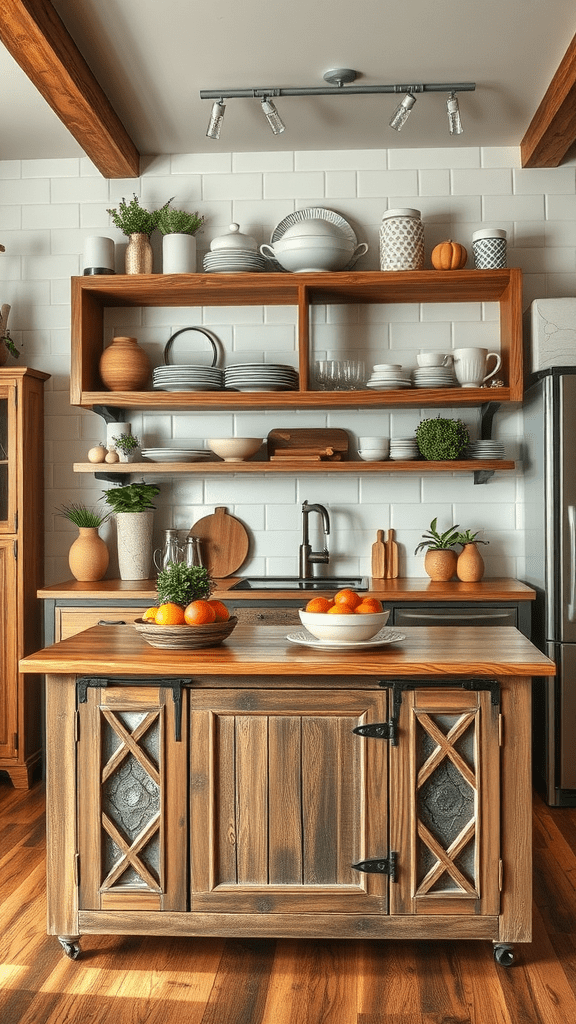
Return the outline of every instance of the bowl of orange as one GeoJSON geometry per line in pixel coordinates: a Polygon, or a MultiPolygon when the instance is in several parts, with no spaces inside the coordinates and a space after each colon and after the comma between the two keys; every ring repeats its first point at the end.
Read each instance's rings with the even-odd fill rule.
{"type": "Polygon", "coordinates": [[[317,639],[337,643],[359,642],[372,639],[387,623],[390,612],[383,609],[381,602],[375,598],[347,589],[338,592],[333,598],[316,597],[310,600],[304,609],[298,611],[303,626],[317,639]]]}
{"type": "Polygon", "coordinates": [[[142,617],[134,621],[134,626],[148,644],[157,648],[172,649],[196,649],[220,645],[232,633],[238,621],[237,616],[231,616],[223,603],[216,600],[198,600],[190,603],[186,608],[171,602],[148,608],[142,617]]]}

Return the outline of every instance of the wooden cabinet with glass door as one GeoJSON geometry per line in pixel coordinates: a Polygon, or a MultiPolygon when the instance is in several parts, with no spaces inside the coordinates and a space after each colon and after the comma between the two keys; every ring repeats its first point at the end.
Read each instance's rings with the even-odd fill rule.
{"type": "Polygon", "coordinates": [[[49,375],[32,368],[0,368],[0,737],[0,771],[7,772],[15,788],[28,788],[34,767],[39,764],[41,756],[41,676],[25,677],[18,672],[18,659],[38,648],[41,634],[41,606],[36,593],[43,580],[43,505],[44,483],[43,418],[43,384],[49,375]]]}

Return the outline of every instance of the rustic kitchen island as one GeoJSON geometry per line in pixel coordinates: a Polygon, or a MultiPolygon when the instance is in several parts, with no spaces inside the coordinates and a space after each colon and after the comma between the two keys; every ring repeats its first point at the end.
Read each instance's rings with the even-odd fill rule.
{"type": "Polygon", "coordinates": [[[556,667],[513,627],[406,627],[403,639],[375,648],[332,653],[289,641],[285,626],[238,626],[222,646],[200,650],[161,650],[148,645],[132,625],[99,625],[22,659],[21,671],[47,674],[47,725],[48,933],[58,936],[67,955],[76,958],[81,934],[113,934],[480,939],[492,940],[498,963],[512,963],[513,943],[531,940],[531,676],[553,675],[556,667]]]}

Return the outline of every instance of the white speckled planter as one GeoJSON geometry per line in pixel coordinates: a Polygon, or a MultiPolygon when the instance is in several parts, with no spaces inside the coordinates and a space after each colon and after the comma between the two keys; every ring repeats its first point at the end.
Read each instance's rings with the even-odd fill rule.
{"type": "Polygon", "coordinates": [[[149,579],[152,561],[152,547],[153,509],[141,512],[116,513],[117,533],[118,560],[120,579],[129,580],[149,579]]]}

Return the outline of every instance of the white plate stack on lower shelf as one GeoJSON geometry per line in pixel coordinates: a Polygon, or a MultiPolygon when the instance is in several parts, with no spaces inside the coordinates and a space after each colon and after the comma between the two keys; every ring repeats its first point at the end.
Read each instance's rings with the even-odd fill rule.
{"type": "Polygon", "coordinates": [[[418,459],[420,454],[417,443],[415,438],[390,438],[390,442],[389,455],[390,459],[400,461],[418,459]]]}
{"type": "Polygon", "coordinates": [[[486,459],[490,460],[499,459],[504,459],[506,454],[505,446],[503,442],[490,440],[477,440],[475,441],[470,441],[466,450],[465,457],[472,459],[486,459]]]}
{"type": "Polygon", "coordinates": [[[248,363],[232,365],[225,368],[224,373],[225,388],[242,392],[248,392],[294,390],[298,388],[299,377],[298,373],[293,367],[283,364],[248,363]]]}
{"type": "Polygon", "coordinates": [[[224,372],[221,368],[199,365],[187,364],[159,366],[153,369],[153,389],[173,392],[182,391],[205,391],[222,390],[224,386],[224,372]]]}
{"type": "Polygon", "coordinates": [[[144,448],[141,452],[142,458],[148,460],[155,462],[196,462],[204,460],[208,460],[213,457],[211,451],[204,449],[199,449],[172,447],[165,447],[161,448],[144,448]]]}
{"type": "Polygon", "coordinates": [[[372,373],[366,384],[368,388],[380,391],[403,389],[412,388],[412,376],[411,371],[404,368],[398,364],[375,364],[372,373]]]}

